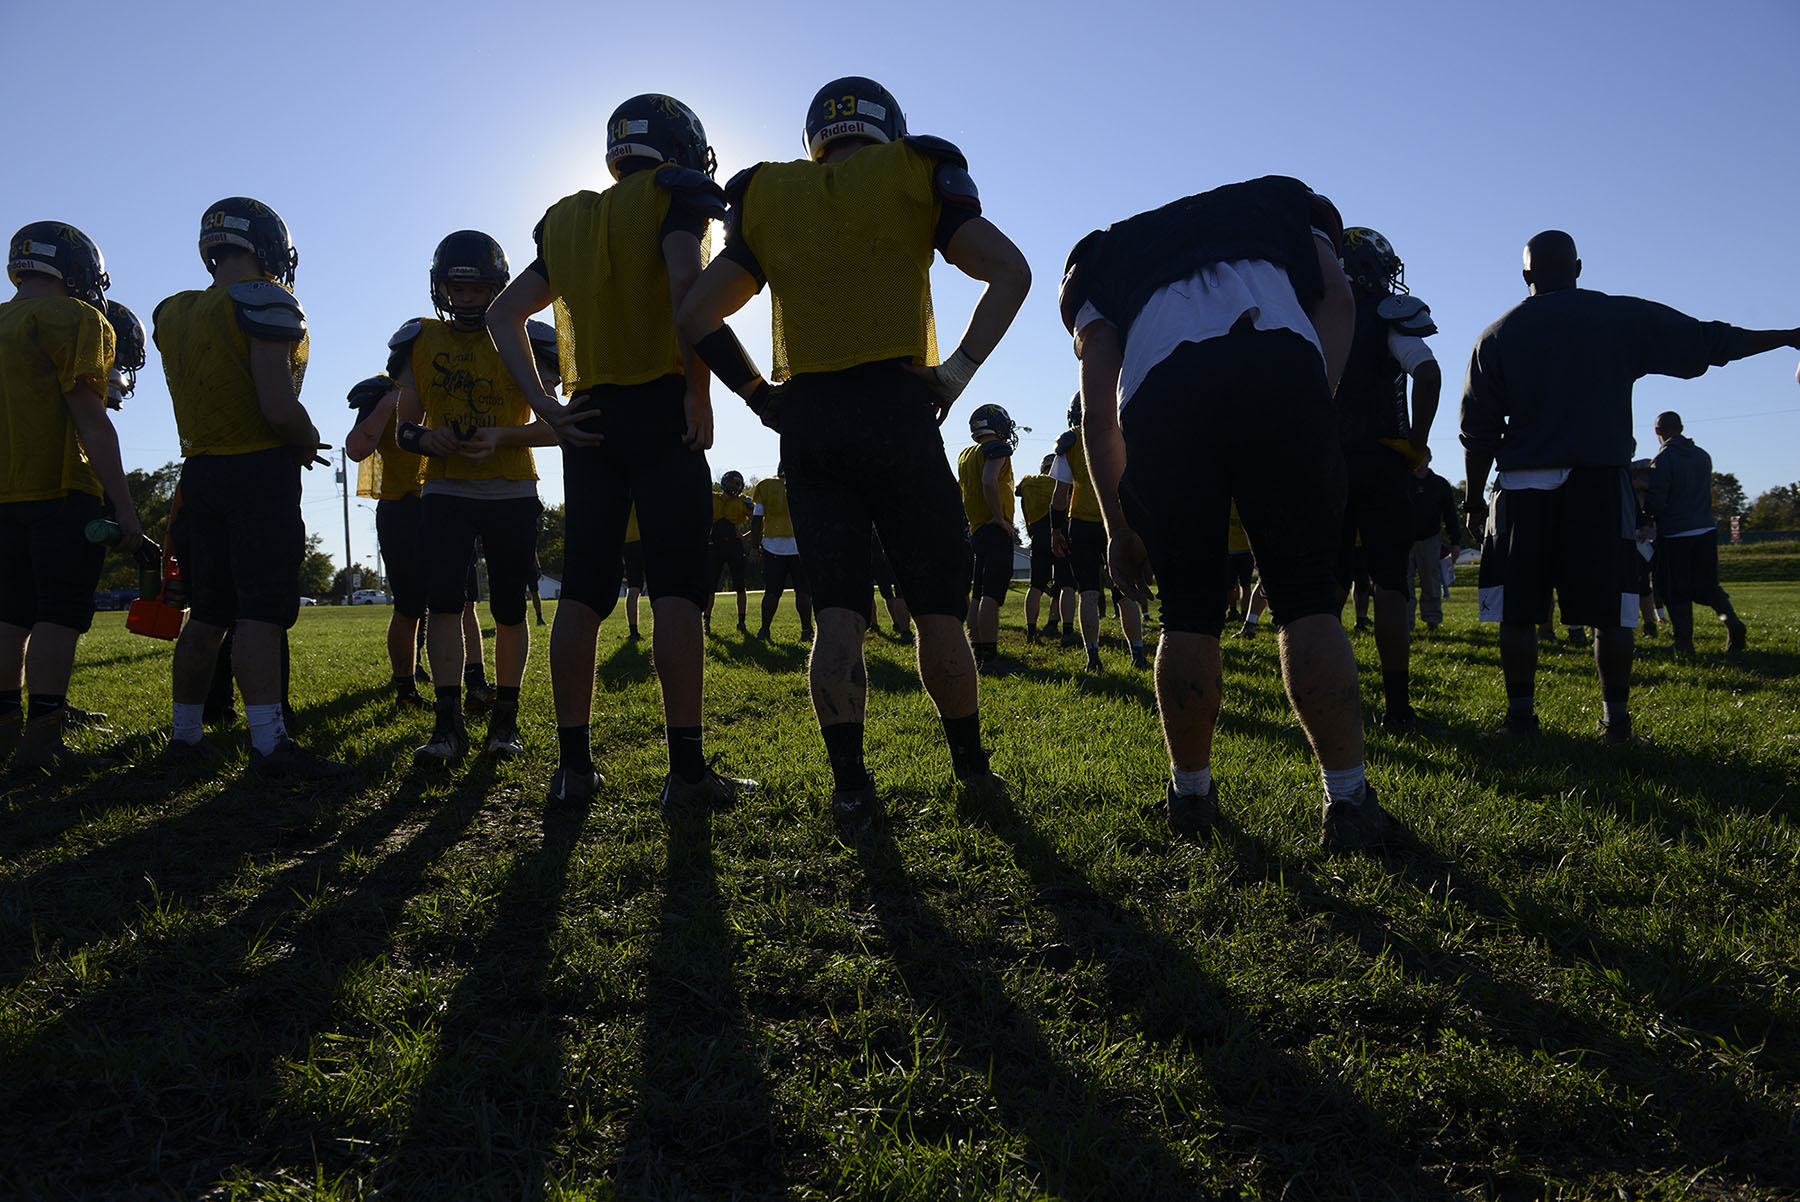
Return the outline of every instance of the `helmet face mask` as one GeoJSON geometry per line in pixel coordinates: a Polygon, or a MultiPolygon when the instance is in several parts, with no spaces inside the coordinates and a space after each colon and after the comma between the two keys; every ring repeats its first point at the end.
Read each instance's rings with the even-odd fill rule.
{"type": "Polygon", "coordinates": [[[971,436],[982,442],[985,437],[1005,442],[1011,449],[1016,450],[1018,443],[1018,427],[1003,406],[995,404],[985,404],[972,411],[969,420],[971,436]]]}
{"type": "Polygon", "coordinates": [[[625,101],[614,111],[607,125],[606,163],[615,180],[623,178],[627,160],[640,159],[650,164],[671,163],[712,176],[716,172],[717,156],[707,142],[703,126],[695,113],[679,101],[663,94],[641,94],[625,101]]]}
{"type": "Polygon", "coordinates": [[[96,244],[76,227],[63,222],[32,222],[21,228],[9,243],[8,278],[16,287],[24,274],[35,273],[60,281],[72,296],[99,308],[104,307],[104,292],[111,286],[103,258],[96,244]]]}
{"type": "Polygon", "coordinates": [[[1403,280],[1404,266],[1389,240],[1373,229],[1353,226],[1345,229],[1341,262],[1348,279],[1368,291],[1378,293],[1407,293],[1403,280]]]}
{"type": "Polygon", "coordinates": [[[476,230],[461,230],[444,237],[434,252],[429,274],[431,298],[439,318],[465,325],[478,325],[483,321],[488,307],[510,280],[510,268],[503,249],[491,236],[476,230]],[[467,291],[478,288],[484,292],[480,301],[473,300],[467,291]]]}
{"type": "Polygon", "coordinates": [[[722,491],[729,496],[738,496],[744,489],[744,479],[741,473],[735,470],[730,470],[723,474],[720,482],[722,491]]]}
{"type": "Polygon", "coordinates": [[[829,82],[815,94],[804,125],[803,140],[811,159],[818,161],[825,157],[833,143],[845,138],[863,138],[875,143],[888,143],[904,137],[907,131],[904,115],[897,101],[885,87],[868,77],[848,76],[829,82]]]}
{"type": "Polygon", "coordinates": [[[221,255],[233,249],[248,252],[256,258],[264,274],[291,289],[294,283],[298,257],[284,222],[274,210],[259,201],[244,197],[230,197],[216,203],[203,214],[199,242],[200,254],[209,271],[215,271],[221,255]]]}
{"type": "Polygon", "coordinates": [[[119,409],[123,401],[134,393],[136,373],[144,367],[147,359],[147,343],[145,331],[141,322],[131,310],[120,302],[109,300],[104,302],[104,314],[115,333],[115,359],[113,377],[109,385],[106,403],[109,408],[119,409]]]}

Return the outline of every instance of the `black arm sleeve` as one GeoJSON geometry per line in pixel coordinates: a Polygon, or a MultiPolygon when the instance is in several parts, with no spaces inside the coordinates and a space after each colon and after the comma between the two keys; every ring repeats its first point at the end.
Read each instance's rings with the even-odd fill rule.
{"type": "Polygon", "coordinates": [[[735,263],[755,280],[759,290],[767,284],[767,278],[759,262],[743,237],[739,228],[736,209],[728,227],[727,240],[720,257],[735,263]]]}
{"type": "Polygon", "coordinates": [[[659,239],[667,238],[672,233],[683,232],[693,235],[697,240],[704,238],[709,218],[683,205],[678,198],[671,203],[659,232],[659,239]]]}
{"type": "Polygon", "coordinates": [[[549,284],[548,268],[543,255],[543,242],[544,228],[548,213],[541,219],[534,228],[532,235],[537,254],[533,261],[527,266],[526,270],[537,274],[549,284]]]}

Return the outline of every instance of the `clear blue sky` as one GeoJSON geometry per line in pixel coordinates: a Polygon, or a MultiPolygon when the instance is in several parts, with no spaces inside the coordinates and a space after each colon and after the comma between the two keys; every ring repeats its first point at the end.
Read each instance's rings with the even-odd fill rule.
{"type": "MultiPolygon", "coordinates": [[[[1270,172],[1297,175],[1337,201],[1347,221],[1385,232],[1406,262],[1408,284],[1433,307],[1447,396],[1431,441],[1442,474],[1462,477],[1454,411],[1468,352],[1480,330],[1523,295],[1519,250],[1533,232],[1559,226],[1577,237],[1589,287],[1659,299],[1693,314],[1760,328],[1800,325],[1800,244],[1794,239],[1800,5],[1791,0],[1727,0],[1702,8],[1660,0],[1509,4],[857,4],[341,4],[93,3],[56,12],[15,0],[0,7],[0,41],[11,48],[3,87],[15,124],[0,228],[45,218],[75,222],[103,247],[118,298],[146,320],[162,296],[207,282],[195,246],[200,212],[222,195],[253,194],[283,213],[302,255],[296,290],[309,315],[314,351],[302,399],[334,446],[349,427],[346,388],[382,367],[386,338],[408,318],[430,312],[426,270],[435,242],[457,227],[492,232],[520,270],[532,257],[530,230],[547,205],[572,190],[605,186],[603,122],[619,101],[640,91],[670,92],[697,110],[720,157],[720,180],[758,160],[798,157],[804,109],[818,85],[845,73],[872,75],[898,96],[913,130],[948,137],[965,149],[988,215],[1027,253],[1036,274],[1032,297],[945,427],[956,447],[973,406],[998,401],[1026,426],[1025,456],[1048,450],[1075,382],[1075,364],[1056,315],[1055,288],[1067,248],[1085,231],[1189,192],[1270,172]]],[[[1736,472],[1750,494],[1800,478],[1800,396],[1793,354],[1778,352],[1685,382],[1648,379],[1636,390],[1639,453],[1649,453],[1653,415],[1675,407],[1721,471],[1736,472]]],[[[154,467],[179,455],[155,350],[119,423],[127,466],[154,467]]],[[[771,472],[777,442],[717,387],[714,471],[771,472]]],[[[307,479],[306,520],[341,564],[343,527],[330,472],[307,479]]],[[[941,344],[953,347],[976,292],[941,263],[934,275],[941,344]]],[[[767,307],[761,299],[733,323],[766,367],[767,307]]],[[[373,518],[352,510],[357,559],[372,559],[373,518]]],[[[545,500],[562,498],[555,451],[539,455],[545,500]]]]}

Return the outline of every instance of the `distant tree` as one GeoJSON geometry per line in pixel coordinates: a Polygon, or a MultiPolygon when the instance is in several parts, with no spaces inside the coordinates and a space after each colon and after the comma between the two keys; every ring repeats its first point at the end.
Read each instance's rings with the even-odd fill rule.
{"type": "Polygon", "coordinates": [[[1712,503],[1717,525],[1722,532],[1729,532],[1732,517],[1740,517],[1747,513],[1748,505],[1743,487],[1735,474],[1714,472],[1712,479],[1712,503]]]}
{"type": "Polygon", "coordinates": [[[349,592],[362,588],[376,588],[376,575],[375,570],[361,563],[354,563],[350,570],[354,582],[347,590],[344,570],[340,570],[331,576],[326,594],[335,599],[346,597],[349,592]]]}
{"type": "Polygon", "coordinates": [[[319,599],[329,595],[333,585],[334,575],[333,563],[329,555],[322,550],[323,536],[315,533],[308,536],[300,577],[300,590],[303,595],[319,599]]]}
{"type": "MultiPolygon", "coordinates": [[[[131,469],[125,475],[140,523],[147,537],[160,544],[164,541],[169,521],[171,503],[181,466],[179,462],[170,462],[155,470],[131,469]]],[[[128,555],[116,550],[107,555],[98,588],[102,590],[114,590],[138,587],[140,570],[128,555]]]]}
{"type": "Polygon", "coordinates": [[[559,580],[563,579],[565,559],[566,511],[562,504],[546,507],[542,515],[537,540],[537,550],[542,571],[559,580]]]}
{"type": "Polygon", "coordinates": [[[1800,530],[1800,483],[1791,483],[1764,492],[1750,505],[1742,526],[1750,530],[1800,530]]]}

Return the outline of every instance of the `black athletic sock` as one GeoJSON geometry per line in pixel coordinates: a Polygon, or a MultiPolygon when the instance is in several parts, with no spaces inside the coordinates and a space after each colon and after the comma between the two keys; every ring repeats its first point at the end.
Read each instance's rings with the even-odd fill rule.
{"type": "Polygon", "coordinates": [[[987,771],[989,766],[988,755],[982,746],[980,730],[979,713],[960,718],[943,718],[942,722],[954,769],[958,776],[987,771]]]}
{"type": "Polygon", "coordinates": [[[435,697],[434,705],[435,719],[434,733],[440,734],[447,733],[461,724],[462,715],[461,704],[461,691],[458,686],[438,686],[434,689],[435,697]]]}
{"type": "Polygon", "coordinates": [[[1396,717],[1411,714],[1409,679],[1409,673],[1405,671],[1383,671],[1382,676],[1382,683],[1388,715],[1396,717]]]}
{"type": "Polygon", "coordinates": [[[827,724],[821,728],[834,778],[834,787],[839,790],[853,790],[866,787],[870,782],[863,754],[865,724],[856,722],[827,724]]]}
{"type": "Polygon", "coordinates": [[[559,751],[559,761],[564,766],[578,768],[591,768],[593,764],[590,742],[591,738],[591,724],[558,727],[557,735],[559,751]]]}
{"type": "Polygon", "coordinates": [[[521,690],[519,686],[498,686],[495,690],[495,705],[501,707],[509,707],[516,710],[519,704],[521,690]]]}
{"type": "Polygon", "coordinates": [[[40,694],[34,692],[29,699],[28,719],[33,721],[52,715],[66,707],[66,694],[40,694]]]}
{"type": "Polygon", "coordinates": [[[401,697],[418,695],[415,677],[409,674],[404,676],[395,675],[392,682],[396,693],[401,697]]]}
{"type": "Polygon", "coordinates": [[[701,780],[706,772],[703,745],[703,734],[701,726],[687,727],[670,727],[666,729],[671,771],[690,784],[701,780]]]}
{"type": "Polygon", "coordinates": [[[973,642],[972,649],[978,662],[983,662],[994,659],[997,655],[997,641],[993,642],[973,642]]]}
{"type": "Polygon", "coordinates": [[[480,663],[465,664],[464,675],[465,685],[486,685],[487,683],[484,664],[480,663]]]}

